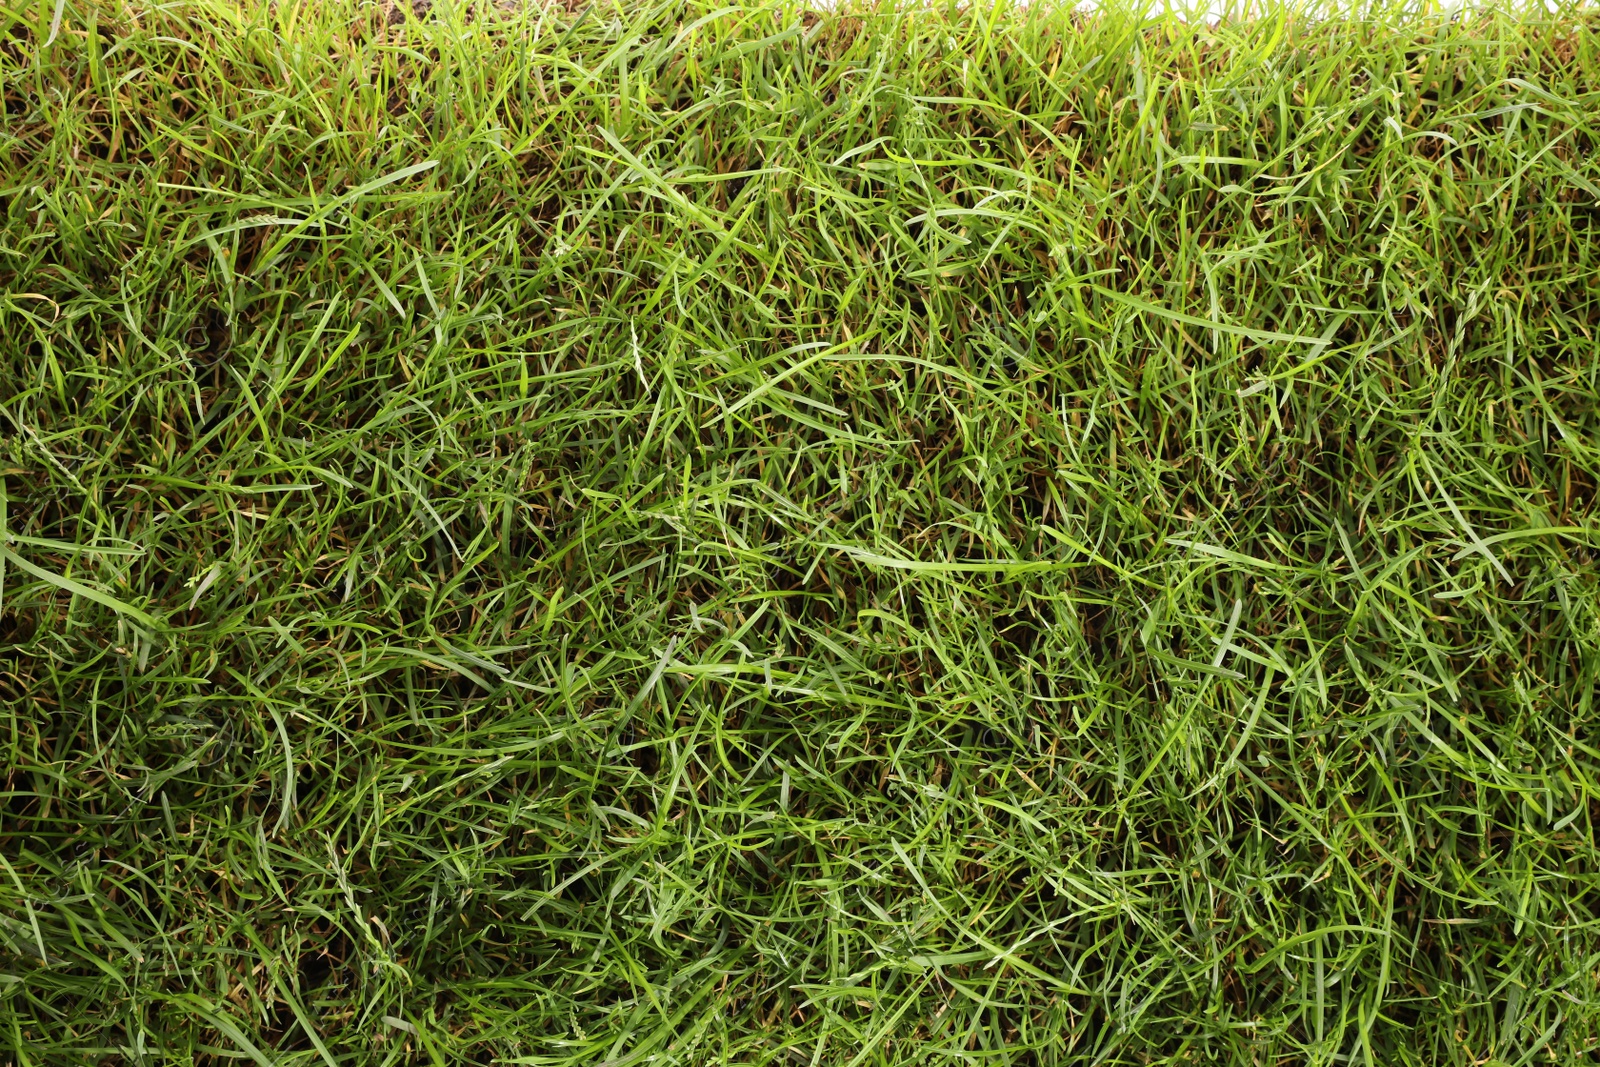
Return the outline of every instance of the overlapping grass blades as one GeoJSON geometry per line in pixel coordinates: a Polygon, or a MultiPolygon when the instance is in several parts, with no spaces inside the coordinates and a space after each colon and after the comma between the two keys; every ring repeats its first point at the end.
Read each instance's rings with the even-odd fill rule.
{"type": "Polygon", "coordinates": [[[1596,548],[1600,39],[1590,15],[1263,12],[1213,26],[1046,9],[807,12],[784,6],[392,10],[347,4],[67,3],[7,7],[0,17],[0,468],[0,767],[0,1059],[48,1063],[1016,1064],[1529,1064],[1586,1062],[1600,1040],[1596,548]]]}

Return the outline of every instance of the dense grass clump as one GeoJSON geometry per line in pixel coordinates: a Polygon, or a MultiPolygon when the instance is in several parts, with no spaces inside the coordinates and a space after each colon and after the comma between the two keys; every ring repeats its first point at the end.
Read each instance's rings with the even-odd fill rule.
{"type": "Polygon", "coordinates": [[[1600,522],[1600,22],[1583,14],[1266,13],[1214,24],[1034,8],[810,13],[788,6],[484,6],[45,0],[0,11],[0,1061],[35,1064],[1309,1064],[1522,1066],[1590,1061],[1600,1046],[1600,522]]]}

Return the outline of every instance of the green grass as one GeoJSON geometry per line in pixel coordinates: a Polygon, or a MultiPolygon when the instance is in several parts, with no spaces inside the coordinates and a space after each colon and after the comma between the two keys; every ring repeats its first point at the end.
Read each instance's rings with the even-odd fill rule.
{"type": "Polygon", "coordinates": [[[1048,10],[803,13],[791,6],[453,10],[392,22],[371,4],[16,0],[0,10],[0,771],[0,1063],[41,1064],[831,1064],[1529,1065],[1590,1062],[1600,1047],[1600,520],[1600,21],[1589,15],[1265,12],[1212,27],[1048,10]]]}

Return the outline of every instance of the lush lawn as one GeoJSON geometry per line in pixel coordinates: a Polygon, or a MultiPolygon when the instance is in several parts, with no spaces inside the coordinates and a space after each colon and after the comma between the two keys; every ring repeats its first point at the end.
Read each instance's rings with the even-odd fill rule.
{"type": "Polygon", "coordinates": [[[0,10],[0,521],[0,1063],[41,1064],[1180,1064],[1528,1065],[1589,1062],[1600,1046],[1600,521],[1600,20],[1266,17],[1213,29],[1046,12],[807,15],[792,7],[615,6],[402,17],[366,3],[16,2],[0,10]]]}

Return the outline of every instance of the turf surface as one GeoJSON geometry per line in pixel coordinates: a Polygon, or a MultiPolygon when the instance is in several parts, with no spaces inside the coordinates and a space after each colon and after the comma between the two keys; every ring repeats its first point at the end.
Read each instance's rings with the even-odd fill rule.
{"type": "Polygon", "coordinates": [[[1574,1065],[1600,1048],[1599,570],[1600,24],[1589,16],[1262,15],[1212,26],[1047,11],[804,14],[787,6],[398,11],[367,4],[65,1],[0,11],[0,528],[0,1060],[23,1064],[1318,1064],[1574,1065]]]}

